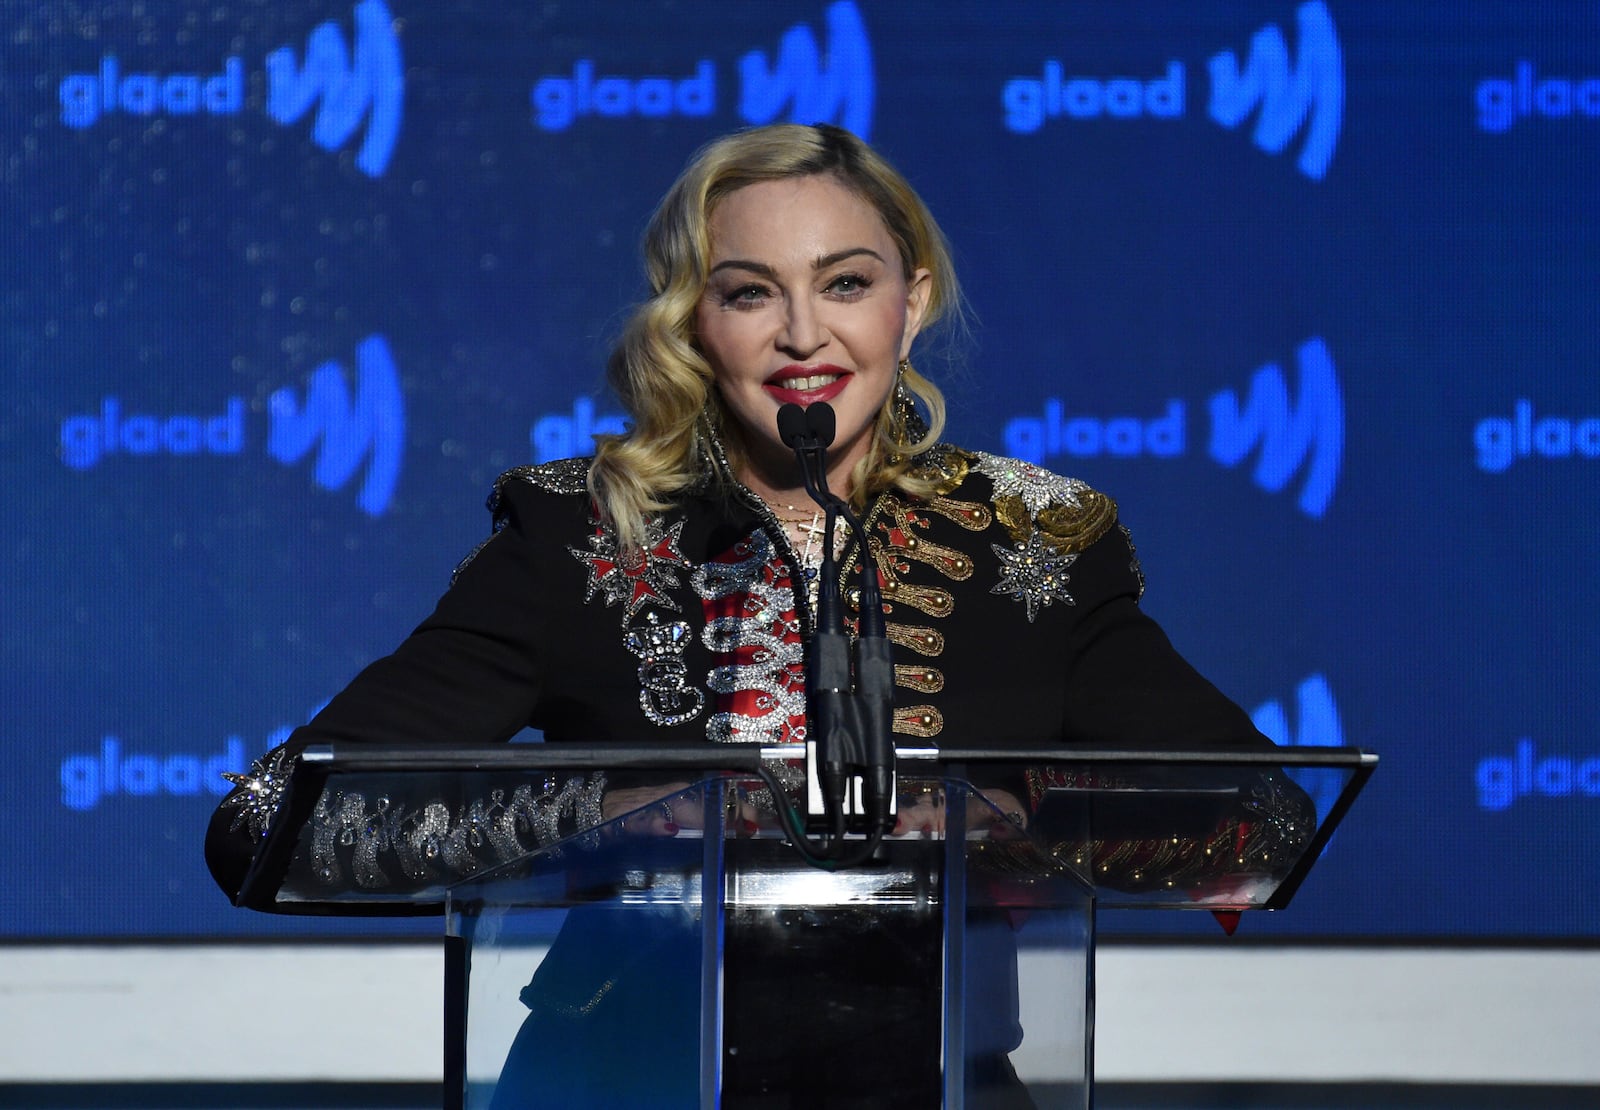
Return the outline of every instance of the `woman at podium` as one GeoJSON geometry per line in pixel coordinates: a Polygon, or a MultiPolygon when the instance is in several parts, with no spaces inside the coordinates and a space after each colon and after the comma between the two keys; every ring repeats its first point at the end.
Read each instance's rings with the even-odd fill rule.
{"type": "MultiPolygon", "coordinates": [[[[1028,463],[944,443],[944,399],[915,365],[930,334],[959,323],[961,296],[945,240],[928,209],[900,174],[859,138],[832,126],[778,125],[731,134],[701,149],[659,204],[643,240],[650,296],[635,309],[609,362],[608,382],[632,421],[623,434],[599,437],[595,456],[515,468],[498,479],[489,501],[494,531],[460,566],[434,612],[390,655],[369,665],[275,756],[278,765],[306,743],[329,741],[499,742],[531,725],[551,743],[606,740],[797,744],[807,737],[806,663],[825,551],[848,576],[869,551],[879,568],[886,636],[893,648],[892,730],[902,742],[1026,745],[1076,743],[1161,748],[1179,743],[1264,744],[1246,715],[1184,661],[1139,604],[1144,578],[1112,499],[1081,482],[1028,463]],[[828,528],[778,427],[781,407],[830,405],[836,422],[824,465],[828,485],[852,506],[862,528],[828,528]]],[[[244,786],[222,802],[207,839],[208,859],[223,889],[236,892],[273,799],[244,786]]],[[[615,781],[569,800],[575,815],[626,812],[663,795],[673,784],[615,781]]],[[[864,1105],[937,1105],[889,1075],[899,1094],[859,1090],[864,1105]]],[[[1034,799],[1020,782],[992,793],[998,805],[1024,819],[1034,799]]],[[[1016,1090],[996,1052],[995,1106],[1016,1090]]],[[[889,982],[875,1005],[895,1011],[903,984],[889,982]]],[[[748,1105],[791,1105],[773,1090],[751,1094],[748,1105]]],[[[846,592],[847,623],[859,621],[860,594],[846,592]]],[[[665,809],[655,819],[668,832],[677,816],[665,809]]]]}

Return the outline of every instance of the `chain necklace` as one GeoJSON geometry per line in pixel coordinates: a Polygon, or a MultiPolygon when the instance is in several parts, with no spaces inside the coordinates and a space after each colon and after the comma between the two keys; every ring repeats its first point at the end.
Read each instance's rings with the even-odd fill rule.
{"type": "Polygon", "coordinates": [[[774,515],[791,534],[797,545],[804,544],[799,558],[802,566],[809,568],[820,562],[821,547],[819,541],[824,531],[823,514],[820,509],[814,509],[808,514],[797,506],[785,505],[771,507],[774,515]]]}
{"type": "MultiPolygon", "coordinates": [[[[799,561],[805,578],[806,594],[811,613],[815,615],[820,582],[819,577],[823,556],[826,528],[821,508],[813,508],[808,515],[805,509],[789,504],[776,505],[766,502],[774,517],[784,526],[798,546],[803,536],[803,546],[799,553],[799,561]]],[[[843,520],[839,518],[833,539],[835,557],[841,553],[848,526],[843,520]]]]}

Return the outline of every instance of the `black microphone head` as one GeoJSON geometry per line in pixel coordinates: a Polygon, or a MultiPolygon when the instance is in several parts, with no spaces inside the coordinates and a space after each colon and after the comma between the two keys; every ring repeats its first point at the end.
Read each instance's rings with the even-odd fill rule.
{"type": "Polygon", "coordinates": [[[812,404],[804,410],[804,418],[810,432],[822,447],[831,446],[836,434],[836,415],[830,404],[820,401],[812,404]]]}
{"type": "Polygon", "coordinates": [[[780,440],[791,449],[797,449],[804,445],[800,442],[808,435],[806,412],[800,405],[788,403],[780,407],[777,414],[777,427],[780,440]]]}

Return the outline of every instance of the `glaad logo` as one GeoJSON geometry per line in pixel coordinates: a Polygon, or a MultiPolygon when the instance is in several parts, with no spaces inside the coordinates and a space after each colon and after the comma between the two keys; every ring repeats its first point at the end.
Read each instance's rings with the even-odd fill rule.
{"type": "Polygon", "coordinates": [[[1534,742],[1527,737],[1516,741],[1513,755],[1485,757],[1479,761],[1476,771],[1478,806],[1495,813],[1507,809],[1519,798],[1536,794],[1552,798],[1565,798],[1575,796],[1600,797],[1600,754],[1587,756],[1547,756],[1539,758],[1534,742]]]}
{"type": "MultiPolygon", "coordinates": [[[[98,753],[71,755],[60,764],[61,805],[80,812],[95,809],[104,799],[118,795],[145,797],[161,794],[172,796],[225,795],[232,787],[222,776],[222,772],[239,770],[249,765],[241,736],[227,736],[221,751],[211,754],[185,752],[162,755],[145,752],[125,752],[118,736],[103,736],[98,753]]],[[[286,727],[273,734],[269,747],[287,738],[289,731],[286,727]]]]}
{"type": "Polygon", "coordinates": [[[1093,416],[1077,414],[1068,417],[1060,400],[1051,398],[1045,402],[1043,419],[1019,417],[1007,423],[1004,434],[1008,452],[1026,461],[1038,463],[1052,455],[1133,457],[1143,455],[1166,458],[1181,456],[1185,450],[1186,434],[1185,421],[1186,407],[1182,401],[1170,398],[1161,415],[1145,419],[1129,415],[1101,419],[1093,416]]]}
{"type": "MultiPolygon", "coordinates": [[[[339,26],[331,21],[320,24],[309,35],[303,66],[296,62],[294,50],[284,45],[266,56],[267,115],[279,124],[294,124],[320,100],[311,139],[328,152],[339,149],[365,121],[367,129],[355,160],[360,170],[375,178],[384,172],[397,140],[401,121],[404,81],[400,50],[391,17],[382,0],[362,0],[354,8],[355,44],[351,51],[339,26]]],[[[219,72],[125,73],[117,56],[104,54],[96,73],[71,74],[61,81],[57,90],[63,125],[83,129],[118,111],[131,115],[235,115],[244,109],[245,64],[237,54],[223,59],[219,72]]]]}
{"type": "MultiPolygon", "coordinates": [[[[1208,60],[1210,83],[1208,114],[1214,122],[1234,130],[1256,113],[1252,141],[1266,153],[1280,154],[1303,129],[1306,134],[1296,164],[1303,175],[1320,181],[1330,164],[1341,128],[1344,94],[1342,55],[1334,25],[1325,4],[1312,0],[1297,9],[1298,53],[1292,60],[1284,36],[1272,23],[1255,32],[1243,67],[1232,50],[1219,51],[1208,60]]],[[[1061,60],[1046,59],[1042,77],[1011,78],[1002,88],[1005,127],[1023,135],[1039,130],[1047,119],[1058,117],[1175,120],[1185,116],[1187,70],[1182,60],[1169,59],[1163,71],[1153,78],[1122,76],[1107,78],[1066,74],[1061,60]]]]}
{"type": "MultiPolygon", "coordinates": [[[[1257,707],[1251,714],[1252,722],[1261,733],[1281,746],[1290,747],[1325,746],[1336,747],[1344,744],[1341,723],[1331,691],[1323,675],[1312,674],[1299,684],[1296,690],[1296,727],[1291,729],[1288,715],[1280,701],[1270,700],[1257,707]]],[[[1293,777],[1311,796],[1319,817],[1325,817],[1343,787],[1343,775],[1331,769],[1305,768],[1293,772],[1293,777]]]]}
{"type": "Polygon", "coordinates": [[[236,455],[243,450],[245,402],[242,397],[229,397],[222,412],[214,415],[154,415],[124,412],[121,398],[105,397],[97,415],[80,414],[68,417],[60,427],[59,446],[63,462],[72,469],[83,470],[93,467],[105,456],[121,453],[136,457],[160,454],[182,456],[203,454],[236,455]]]}
{"type": "Polygon", "coordinates": [[[573,403],[571,415],[554,413],[541,416],[530,429],[530,444],[535,464],[590,454],[594,451],[593,436],[603,434],[621,434],[625,429],[624,417],[619,414],[601,414],[597,418],[593,401],[586,397],[579,397],[573,403]]]}
{"type": "Polygon", "coordinates": [[[1578,115],[1594,118],[1600,115],[1600,75],[1581,78],[1555,77],[1537,77],[1534,63],[1526,59],[1515,62],[1513,78],[1487,78],[1479,82],[1476,90],[1477,124],[1482,131],[1503,134],[1520,118],[1539,116],[1552,119],[1565,119],[1578,115]]]}
{"type": "Polygon", "coordinates": [[[94,125],[102,116],[119,111],[138,116],[156,115],[235,114],[242,110],[244,93],[244,67],[240,57],[225,57],[220,71],[214,74],[194,73],[123,73],[117,56],[105,53],[95,74],[80,73],[66,76],[57,87],[63,125],[79,129],[94,125]]]}
{"type": "Polygon", "coordinates": [[[1292,730],[1283,705],[1277,700],[1266,701],[1252,712],[1251,719],[1256,728],[1275,743],[1285,746],[1343,746],[1343,734],[1336,706],[1326,679],[1322,674],[1311,674],[1296,687],[1296,710],[1298,727],[1292,730]]]}
{"type": "Polygon", "coordinates": [[[401,121],[404,79],[400,48],[391,17],[382,0],[362,0],[354,8],[355,44],[351,52],[338,25],[330,20],[315,27],[308,38],[304,64],[298,66],[293,49],[284,45],[266,56],[268,83],[267,113],[276,123],[288,125],[297,121],[320,99],[311,139],[326,151],[338,150],[366,121],[366,132],[355,160],[358,167],[371,177],[379,177],[386,168],[398,138],[401,121]]]}
{"type": "Polygon", "coordinates": [[[1487,417],[1479,421],[1474,430],[1477,468],[1488,473],[1503,473],[1519,458],[1529,458],[1536,455],[1546,458],[1569,458],[1576,454],[1586,459],[1600,457],[1600,416],[1579,417],[1545,416],[1535,419],[1532,401],[1524,398],[1514,402],[1512,417],[1487,417]]]}
{"type": "MultiPolygon", "coordinates": [[[[357,502],[371,516],[381,515],[387,508],[397,482],[404,442],[404,403],[395,366],[383,338],[375,334],[358,345],[355,395],[352,401],[340,364],[329,361],[313,371],[303,405],[292,388],[281,388],[270,395],[267,452],[278,461],[292,466],[321,442],[314,470],[314,480],[325,489],[340,490],[354,475],[365,456],[372,456],[357,502]]],[[[103,397],[97,413],[68,416],[61,424],[58,443],[63,463],[74,470],[88,470],[109,456],[238,456],[246,447],[246,400],[239,396],[227,398],[220,413],[159,415],[126,411],[121,397],[103,397]]]]}
{"type": "MultiPolygon", "coordinates": [[[[1225,467],[1237,467],[1254,451],[1260,450],[1252,477],[1257,486],[1270,492],[1281,491],[1303,470],[1305,477],[1296,504],[1308,517],[1321,518],[1335,492],[1342,456],[1344,425],[1342,396],[1331,357],[1321,338],[1311,338],[1298,349],[1300,395],[1293,404],[1282,369],[1273,363],[1256,370],[1243,403],[1233,389],[1220,390],[1208,400],[1211,430],[1208,452],[1212,459],[1225,467]]],[[[1045,463],[1052,455],[1175,458],[1187,453],[1187,407],[1183,399],[1169,398],[1161,412],[1152,416],[1119,415],[1106,418],[1065,412],[1062,400],[1047,399],[1042,417],[1021,416],[1009,420],[1002,432],[1006,452],[1028,462],[1045,463]]]]}
{"type": "MultiPolygon", "coordinates": [[[[762,124],[781,119],[797,123],[833,122],[866,137],[871,124],[875,91],[870,44],[861,15],[851,0],[839,0],[826,11],[828,45],[825,50],[808,24],[798,23],[782,34],[775,63],[761,50],[751,50],[740,59],[739,113],[746,123],[762,124]]],[[[685,76],[650,75],[637,78],[600,72],[598,60],[582,57],[573,63],[570,75],[546,75],[534,83],[530,95],[533,124],[542,130],[559,133],[585,117],[622,118],[709,117],[717,110],[719,81],[715,62],[700,58],[685,76]]]]}
{"type": "Polygon", "coordinates": [[[634,115],[654,119],[676,114],[688,117],[709,116],[715,105],[715,66],[708,60],[699,61],[692,75],[679,79],[663,76],[646,76],[635,80],[620,76],[596,76],[596,61],[583,58],[574,63],[572,77],[543,76],[534,86],[531,96],[536,126],[551,132],[566,130],[577,118],[592,114],[613,118],[634,115]]]}
{"type": "Polygon", "coordinates": [[[1315,518],[1323,515],[1335,489],[1342,456],[1344,426],[1342,397],[1329,353],[1321,340],[1314,338],[1299,347],[1300,402],[1292,407],[1283,374],[1277,364],[1264,365],[1252,376],[1248,399],[1242,406],[1233,390],[1222,390],[1211,398],[1212,433],[1209,452],[1214,460],[1229,468],[1238,464],[1260,445],[1253,479],[1260,488],[1273,492],[1283,489],[1304,465],[1306,476],[1297,501],[1302,512],[1315,518]]]}
{"type": "Polygon", "coordinates": [[[805,124],[832,122],[865,138],[870,130],[875,94],[875,83],[870,45],[864,23],[854,3],[842,1],[829,6],[826,16],[830,49],[825,56],[809,26],[796,24],[781,38],[777,63],[773,66],[760,50],[752,50],[739,61],[742,84],[739,112],[748,124],[759,125],[777,121],[786,103],[791,107],[786,122],[805,124]]]}
{"type": "Polygon", "coordinates": [[[1305,176],[1322,179],[1335,149],[1341,125],[1344,94],[1342,56],[1334,25],[1325,5],[1315,0],[1298,8],[1299,56],[1291,67],[1286,42],[1276,25],[1266,25],[1252,37],[1248,59],[1242,71],[1233,52],[1224,50],[1210,58],[1211,95],[1208,111],[1212,119],[1230,129],[1238,126],[1260,106],[1252,138],[1260,150],[1279,154],[1303,126],[1307,135],[1296,164],[1305,176]]]}
{"type": "MultiPolygon", "coordinates": [[[[161,755],[145,752],[124,752],[122,740],[112,734],[102,738],[98,753],[71,755],[62,762],[59,773],[62,806],[79,812],[95,809],[105,799],[119,795],[134,797],[224,795],[233,788],[221,773],[242,771],[250,765],[243,739],[237,735],[227,736],[220,752],[209,754],[182,752],[161,755]]],[[[291,735],[292,727],[285,725],[274,730],[267,738],[267,750],[282,743],[291,735]]]]}
{"type": "Polygon", "coordinates": [[[395,365],[383,337],[374,334],[357,346],[355,395],[352,402],[341,365],[329,360],[313,371],[303,405],[288,386],[275,391],[269,399],[270,425],[267,453],[286,465],[299,461],[321,441],[313,472],[316,483],[326,490],[339,490],[352,478],[366,456],[372,457],[358,496],[358,505],[371,516],[381,515],[387,507],[398,480],[405,435],[404,402],[395,365]]]}
{"type": "Polygon", "coordinates": [[[1091,76],[1065,75],[1063,63],[1055,58],[1045,60],[1042,78],[1013,78],[1003,87],[1002,98],[1007,129],[1017,133],[1031,133],[1040,129],[1046,119],[1064,115],[1078,120],[1106,116],[1119,119],[1139,118],[1174,119],[1183,117],[1186,105],[1185,68],[1180,61],[1170,59],[1163,74],[1150,80],[1129,76],[1100,79],[1091,76]]]}

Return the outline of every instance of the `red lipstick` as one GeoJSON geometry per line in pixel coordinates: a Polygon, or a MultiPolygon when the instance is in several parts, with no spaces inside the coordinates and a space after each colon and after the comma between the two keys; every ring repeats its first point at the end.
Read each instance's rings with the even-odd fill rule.
{"type": "Polygon", "coordinates": [[[764,381],[762,388],[780,404],[793,403],[803,406],[822,401],[831,401],[845,390],[852,373],[829,363],[810,367],[795,364],[784,367],[764,381]]]}

